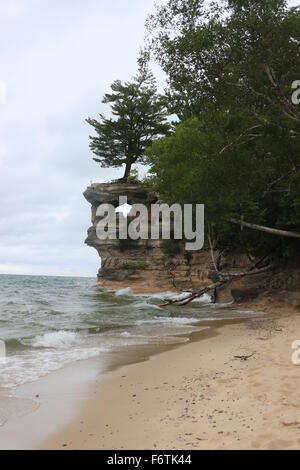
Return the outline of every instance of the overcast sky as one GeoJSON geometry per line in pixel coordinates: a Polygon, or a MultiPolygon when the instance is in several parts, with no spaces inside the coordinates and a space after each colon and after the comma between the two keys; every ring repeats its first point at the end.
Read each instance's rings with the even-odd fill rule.
{"type": "MultiPolygon", "coordinates": [[[[147,14],[153,10],[155,0],[0,0],[0,79],[6,83],[6,103],[0,106],[0,273],[94,276],[99,268],[100,262],[96,251],[84,245],[86,231],[90,224],[90,207],[81,194],[90,181],[104,182],[120,176],[123,171],[102,169],[92,161],[88,145],[89,126],[85,122],[86,116],[96,117],[99,112],[106,112],[106,106],[101,104],[101,98],[114,79],[128,80],[136,71],[136,58],[145,33],[144,25],[147,14]]],[[[298,5],[300,1],[293,1],[292,5],[298,5]]]]}
{"type": "Polygon", "coordinates": [[[88,147],[90,127],[85,122],[86,116],[96,117],[99,112],[107,112],[107,107],[101,104],[102,95],[107,92],[112,81],[116,79],[126,80],[136,73],[136,60],[145,32],[144,24],[147,14],[153,10],[154,0],[0,0],[0,79],[7,83],[6,104],[0,107],[0,273],[10,273],[74,275],[96,275],[100,263],[97,252],[83,244],[90,222],[90,207],[81,194],[91,180],[104,182],[121,175],[121,170],[107,170],[94,163],[88,147]]]}

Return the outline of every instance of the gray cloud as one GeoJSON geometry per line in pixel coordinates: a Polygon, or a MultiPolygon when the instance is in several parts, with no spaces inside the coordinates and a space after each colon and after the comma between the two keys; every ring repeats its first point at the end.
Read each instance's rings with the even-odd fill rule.
{"type": "Polygon", "coordinates": [[[147,13],[153,9],[154,0],[109,1],[105,0],[12,0],[0,3],[0,79],[5,81],[7,89],[6,104],[0,107],[0,273],[10,272],[34,274],[85,275],[95,275],[99,266],[97,253],[83,244],[90,221],[90,207],[81,194],[90,181],[108,181],[121,175],[119,170],[102,169],[93,162],[88,146],[89,127],[84,118],[108,111],[101,103],[101,98],[115,78],[126,80],[136,73],[136,58],[145,33],[144,24],[147,13]]]}
{"type": "MultiPolygon", "coordinates": [[[[101,98],[114,79],[128,80],[136,71],[136,58],[145,33],[144,22],[147,14],[153,9],[154,0],[32,0],[1,1],[0,6],[0,79],[7,83],[7,103],[0,107],[0,272],[37,274],[80,275],[95,275],[99,266],[97,253],[83,244],[90,221],[90,208],[82,196],[82,192],[91,180],[103,182],[121,176],[121,170],[102,169],[93,162],[88,147],[89,126],[84,122],[87,116],[96,117],[99,112],[107,112],[106,107],[101,104],[101,98]]],[[[162,74],[159,79],[163,82],[162,74]]]]}

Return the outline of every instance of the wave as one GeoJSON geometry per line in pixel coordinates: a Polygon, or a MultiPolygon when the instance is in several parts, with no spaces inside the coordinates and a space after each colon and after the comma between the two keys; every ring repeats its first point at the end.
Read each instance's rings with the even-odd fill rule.
{"type": "MultiPolygon", "coordinates": [[[[210,304],[210,297],[206,294],[193,302],[199,302],[186,307],[163,309],[158,305],[164,299],[183,299],[188,293],[172,292],[134,295],[129,287],[113,291],[102,291],[93,289],[94,280],[82,280],[67,278],[21,277],[2,278],[0,284],[0,306],[1,338],[6,342],[6,359],[0,368],[0,387],[16,386],[22,383],[35,380],[72,362],[99,355],[100,364],[102,353],[137,344],[188,341],[187,337],[179,337],[202,329],[204,320],[218,321],[227,318],[253,317],[257,313],[247,311],[239,311],[231,307],[210,304]]],[[[209,327],[212,323],[208,323],[205,327],[209,327]]]]}
{"type": "Polygon", "coordinates": [[[110,349],[103,347],[94,347],[90,348],[77,348],[61,350],[61,349],[56,350],[54,349],[36,351],[20,355],[8,356],[3,364],[1,364],[1,387],[6,388],[14,388],[25,383],[35,381],[47,375],[51,372],[58,370],[73,362],[85,360],[98,356],[102,353],[107,351],[110,349]]]}
{"type": "Polygon", "coordinates": [[[7,339],[5,340],[6,350],[8,351],[12,351],[16,352],[17,351],[24,350],[29,347],[31,346],[27,344],[26,345],[26,340],[23,340],[19,338],[10,338],[12,339],[7,339]]]}
{"type": "Polygon", "coordinates": [[[138,309],[145,309],[150,310],[148,309],[159,310],[163,310],[162,308],[155,304],[151,304],[146,302],[136,302],[138,303],[134,303],[133,306],[138,309]]]}
{"type": "Polygon", "coordinates": [[[128,288],[125,288],[118,290],[114,293],[116,297],[117,296],[133,296],[133,293],[131,288],[130,287],[126,287],[128,288]]]}
{"type": "MultiPolygon", "coordinates": [[[[146,297],[148,297],[160,300],[184,300],[190,293],[191,292],[187,292],[177,293],[179,292],[165,291],[167,292],[156,293],[144,295],[146,297]]],[[[197,303],[197,302],[206,304],[210,304],[211,302],[211,296],[207,294],[204,294],[200,297],[195,299],[190,303],[197,303]]]]}
{"type": "Polygon", "coordinates": [[[123,331],[125,332],[121,332],[120,335],[122,337],[130,337],[134,336],[134,335],[127,331],[123,331]]]}
{"type": "Polygon", "coordinates": [[[77,333],[69,331],[65,331],[61,331],[46,333],[42,335],[35,337],[32,342],[32,346],[36,348],[46,348],[63,349],[67,349],[76,344],[80,343],[80,335],[77,333]]]}
{"type": "Polygon", "coordinates": [[[135,323],[136,325],[151,324],[155,324],[159,323],[166,324],[171,324],[186,325],[196,323],[198,323],[202,320],[198,318],[178,317],[165,317],[161,316],[161,317],[156,316],[150,319],[137,320],[135,323]]]}
{"type": "Polygon", "coordinates": [[[197,303],[211,304],[211,300],[212,300],[210,295],[206,293],[207,294],[204,294],[200,297],[193,300],[192,303],[196,303],[199,302],[197,303]]]}
{"type": "Polygon", "coordinates": [[[5,342],[1,340],[0,341],[0,360],[6,357],[6,349],[5,342]]]}

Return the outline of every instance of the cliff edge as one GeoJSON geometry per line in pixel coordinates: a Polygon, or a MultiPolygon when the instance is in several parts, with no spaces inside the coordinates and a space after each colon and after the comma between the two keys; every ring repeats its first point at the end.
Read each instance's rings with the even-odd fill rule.
{"type": "Polygon", "coordinates": [[[136,241],[126,240],[100,240],[96,234],[96,225],[100,219],[96,214],[97,209],[100,204],[112,204],[116,209],[119,205],[119,196],[126,196],[129,205],[136,203],[143,204],[149,208],[149,214],[151,205],[158,201],[157,195],[152,191],[138,185],[131,184],[109,183],[100,184],[94,183],[85,190],[84,196],[91,205],[91,219],[92,225],[89,229],[86,244],[96,249],[101,259],[101,266],[98,273],[98,278],[100,285],[112,289],[119,289],[125,287],[131,287],[134,292],[157,292],[189,289],[193,286],[205,285],[208,279],[211,263],[209,255],[204,251],[187,254],[179,244],[171,240],[140,240],[136,241]]]}
{"type": "MultiPolygon", "coordinates": [[[[97,209],[100,204],[110,204],[118,209],[120,196],[126,196],[129,205],[137,203],[146,205],[150,209],[151,204],[157,203],[158,196],[152,191],[137,184],[111,183],[94,183],[85,190],[84,196],[91,205],[91,219],[92,225],[88,230],[88,235],[85,243],[89,246],[95,248],[101,260],[101,266],[98,272],[99,286],[114,290],[130,287],[134,293],[148,293],[172,291],[181,291],[200,288],[211,284],[215,273],[210,251],[204,249],[197,252],[186,252],[181,244],[172,240],[123,240],[99,239],[96,234],[96,226],[101,217],[97,217],[97,209]]],[[[255,301],[262,298],[264,303],[288,301],[300,310],[300,270],[296,268],[286,268],[233,280],[229,285],[218,290],[216,301],[221,302],[228,302],[234,300],[239,303],[255,301]]],[[[241,271],[250,263],[246,256],[232,252],[222,258],[222,270],[233,273],[241,271]]],[[[130,221],[130,212],[127,219],[130,221]]]]}

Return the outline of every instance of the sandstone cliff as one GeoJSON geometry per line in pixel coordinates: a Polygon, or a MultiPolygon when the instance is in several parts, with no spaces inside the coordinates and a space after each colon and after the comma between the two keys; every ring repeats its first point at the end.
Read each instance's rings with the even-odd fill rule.
{"type": "MultiPolygon", "coordinates": [[[[99,184],[94,183],[85,190],[84,196],[91,205],[91,214],[92,226],[88,229],[87,245],[96,249],[101,259],[101,266],[98,273],[99,284],[112,290],[130,287],[136,293],[175,291],[202,287],[211,284],[214,277],[214,270],[210,252],[206,249],[198,252],[185,252],[182,246],[171,241],[151,240],[130,241],[126,240],[100,240],[96,235],[96,225],[99,219],[96,214],[97,207],[101,204],[106,203],[112,204],[116,209],[119,205],[119,196],[127,196],[128,204],[139,203],[149,206],[157,201],[157,197],[153,192],[138,185],[114,183],[99,184]]],[[[275,299],[285,298],[285,292],[289,292],[288,297],[299,306],[300,273],[299,269],[286,269],[250,276],[235,280],[219,291],[217,300],[221,302],[235,300],[239,302],[248,301],[261,297],[275,299]]],[[[233,252],[222,259],[222,270],[234,272],[243,270],[249,263],[246,256],[233,252]]]]}
{"type": "Polygon", "coordinates": [[[101,267],[98,273],[99,282],[104,286],[115,289],[130,286],[135,292],[151,292],[171,290],[181,290],[189,288],[193,285],[206,284],[211,267],[209,255],[204,250],[190,255],[185,253],[181,246],[175,243],[158,240],[121,241],[117,240],[99,240],[96,235],[96,225],[99,220],[96,215],[97,206],[103,203],[111,203],[116,209],[119,204],[119,196],[127,196],[128,204],[141,203],[149,207],[157,201],[157,196],[150,191],[137,185],[112,183],[113,184],[94,184],[87,188],[83,194],[92,207],[92,225],[88,231],[87,244],[96,249],[101,259],[101,267]]]}

